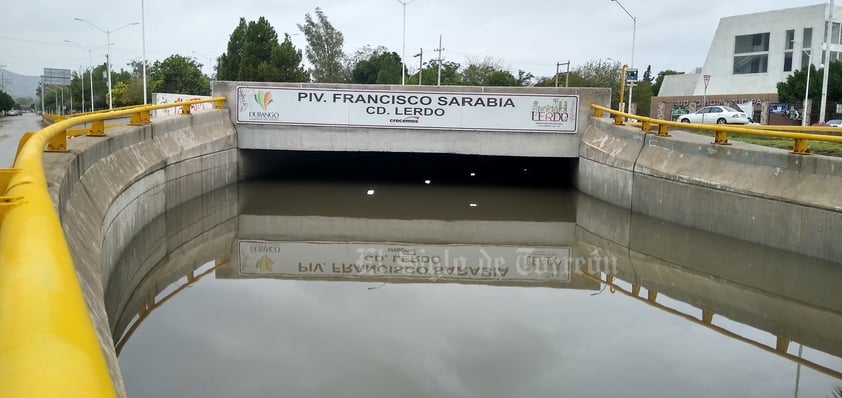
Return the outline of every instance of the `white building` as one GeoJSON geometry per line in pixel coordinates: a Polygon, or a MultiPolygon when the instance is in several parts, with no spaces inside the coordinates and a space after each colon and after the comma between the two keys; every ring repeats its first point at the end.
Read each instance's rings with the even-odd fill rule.
{"type": "MultiPolygon", "coordinates": [[[[777,93],[777,83],[785,80],[793,71],[803,69],[810,62],[819,69],[823,63],[822,44],[825,40],[825,23],[828,19],[828,4],[785,9],[722,18],[715,34],[704,65],[698,73],[666,76],[659,96],[702,96],[705,92],[704,75],[710,75],[706,95],[727,95],[777,93]]],[[[839,60],[842,49],[842,30],[838,21],[842,20],[842,7],[834,6],[830,42],[830,60],[839,60]]]]}

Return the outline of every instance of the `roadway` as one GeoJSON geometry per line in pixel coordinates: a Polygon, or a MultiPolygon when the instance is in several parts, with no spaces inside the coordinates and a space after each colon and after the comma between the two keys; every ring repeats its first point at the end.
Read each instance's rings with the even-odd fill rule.
{"type": "Polygon", "coordinates": [[[12,116],[0,117],[0,167],[12,167],[20,138],[26,131],[37,131],[42,128],[40,116],[33,113],[25,113],[20,116],[12,116]]]}

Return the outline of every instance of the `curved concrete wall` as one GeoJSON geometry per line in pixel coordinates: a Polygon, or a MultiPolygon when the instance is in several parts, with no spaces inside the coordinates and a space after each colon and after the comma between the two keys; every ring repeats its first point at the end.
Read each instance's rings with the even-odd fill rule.
{"type": "Polygon", "coordinates": [[[79,137],[72,140],[67,153],[46,153],[44,161],[50,192],[59,213],[76,269],[105,355],[110,367],[117,391],[121,396],[125,395],[104,300],[106,287],[113,277],[125,284],[146,274],[144,267],[113,273],[115,264],[134,236],[167,210],[196,197],[237,181],[237,159],[236,132],[230,121],[228,110],[214,110],[187,116],[177,116],[153,120],[151,124],[140,127],[129,126],[109,129],[106,137],[79,137]]]}
{"type": "Polygon", "coordinates": [[[709,137],[674,130],[668,138],[642,134],[638,129],[613,125],[612,120],[593,118],[582,138],[577,185],[580,191],[634,212],[679,224],[792,252],[833,261],[842,260],[842,247],[836,243],[842,230],[842,159],[816,155],[794,155],[786,151],[737,142],[727,146],[712,145],[709,137]]]}

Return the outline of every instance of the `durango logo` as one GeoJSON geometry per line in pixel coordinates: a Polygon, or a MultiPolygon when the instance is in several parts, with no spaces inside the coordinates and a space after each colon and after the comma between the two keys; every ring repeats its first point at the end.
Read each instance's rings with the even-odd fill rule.
{"type": "Polygon", "coordinates": [[[266,111],[270,103],[273,102],[272,96],[272,92],[268,91],[264,92],[265,91],[257,91],[254,97],[257,104],[265,111],[266,111]]]}

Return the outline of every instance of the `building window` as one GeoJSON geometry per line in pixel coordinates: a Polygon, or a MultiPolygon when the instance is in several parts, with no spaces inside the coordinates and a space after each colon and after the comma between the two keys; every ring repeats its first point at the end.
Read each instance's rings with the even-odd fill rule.
{"type": "Polygon", "coordinates": [[[761,52],[769,52],[769,41],[770,33],[762,33],[760,34],[754,34],[750,35],[736,36],[735,41],[735,54],[739,54],[761,52]]]}
{"type": "Polygon", "coordinates": [[[759,34],[736,36],[735,39],[734,74],[766,73],[768,69],[769,33],[761,33],[759,34]]]}
{"type": "Polygon", "coordinates": [[[735,56],[734,59],[734,74],[766,73],[768,65],[768,54],[763,54],[761,55],[735,56]]]}
{"type": "Polygon", "coordinates": [[[786,37],[784,49],[784,61],[783,72],[791,72],[793,68],[793,53],[795,38],[795,30],[786,30],[786,37]]]}

